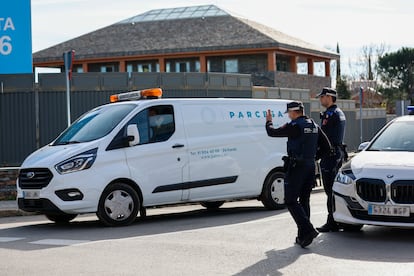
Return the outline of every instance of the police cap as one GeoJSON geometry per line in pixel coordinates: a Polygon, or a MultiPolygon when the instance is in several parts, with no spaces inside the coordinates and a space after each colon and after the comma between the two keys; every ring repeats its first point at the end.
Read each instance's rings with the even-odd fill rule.
{"type": "Polygon", "coordinates": [[[336,98],[337,96],[337,91],[331,88],[325,87],[324,87],[320,93],[316,96],[318,98],[322,96],[326,96],[325,95],[331,96],[336,98]]]}
{"type": "Polygon", "coordinates": [[[293,101],[287,104],[287,111],[286,109],[285,113],[288,113],[288,111],[297,111],[302,110],[302,111],[304,110],[304,106],[302,102],[298,101],[293,101]]]}

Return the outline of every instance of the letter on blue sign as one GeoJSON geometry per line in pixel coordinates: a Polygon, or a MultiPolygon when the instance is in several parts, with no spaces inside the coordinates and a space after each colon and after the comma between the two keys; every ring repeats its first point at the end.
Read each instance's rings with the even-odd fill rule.
{"type": "Polygon", "coordinates": [[[234,112],[229,112],[230,118],[232,118],[236,115],[235,114],[234,112]]]}

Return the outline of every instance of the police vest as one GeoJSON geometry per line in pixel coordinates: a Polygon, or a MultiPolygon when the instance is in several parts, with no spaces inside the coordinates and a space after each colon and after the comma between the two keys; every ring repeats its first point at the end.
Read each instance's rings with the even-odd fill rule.
{"type": "Polygon", "coordinates": [[[343,142],[345,131],[345,127],[346,119],[345,115],[342,110],[335,105],[333,105],[321,114],[321,128],[325,133],[333,146],[339,146],[343,144],[343,142]]]}
{"type": "Polygon", "coordinates": [[[318,136],[318,128],[316,124],[311,119],[304,117],[300,117],[297,119],[292,121],[290,124],[299,126],[300,132],[300,136],[293,138],[289,138],[287,144],[288,156],[299,159],[315,159],[316,154],[317,150],[318,136]]]}

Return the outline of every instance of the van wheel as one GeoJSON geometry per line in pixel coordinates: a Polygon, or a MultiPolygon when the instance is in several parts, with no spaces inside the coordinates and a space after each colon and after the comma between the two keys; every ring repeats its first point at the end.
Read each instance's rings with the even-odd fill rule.
{"type": "Polygon", "coordinates": [[[202,202],[200,203],[201,205],[202,206],[209,210],[216,210],[220,208],[224,203],[224,201],[214,201],[210,202],[202,202]]]}
{"type": "Polygon", "coordinates": [[[69,222],[77,217],[77,214],[46,214],[45,216],[51,221],[55,222],[57,224],[65,224],[69,223],[69,222]]]}
{"type": "Polygon", "coordinates": [[[284,199],[284,193],[285,173],[276,171],[270,174],[267,178],[264,184],[262,193],[260,198],[263,204],[267,209],[272,210],[277,210],[285,208],[284,199]]]}
{"type": "Polygon", "coordinates": [[[116,183],[107,187],[103,192],[100,199],[98,207],[97,216],[101,222],[108,226],[123,226],[128,225],[134,222],[140,209],[140,202],[139,197],[135,190],[127,184],[121,183],[116,183]]]}
{"type": "Polygon", "coordinates": [[[361,230],[363,227],[363,225],[356,224],[358,225],[349,224],[339,223],[339,227],[343,229],[346,232],[357,232],[361,231],[361,230]]]}

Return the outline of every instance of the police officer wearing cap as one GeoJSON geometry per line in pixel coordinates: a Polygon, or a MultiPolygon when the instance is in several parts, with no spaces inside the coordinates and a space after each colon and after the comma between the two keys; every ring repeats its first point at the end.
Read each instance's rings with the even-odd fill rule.
{"type": "Polygon", "coordinates": [[[291,122],[278,128],[274,128],[272,122],[272,115],[269,109],[266,117],[266,130],[268,135],[272,137],[288,137],[287,147],[288,157],[284,157],[286,174],[285,183],[285,203],[298,228],[298,235],[295,242],[303,248],[311,244],[314,238],[318,237],[318,233],[314,228],[310,220],[310,210],[309,201],[311,192],[315,179],[315,159],[318,153],[318,148],[328,153],[330,149],[330,145],[328,140],[315,122],[304,115],[304,107],[302,103],[295,101],[287,104],[287,112],[291,122]]]}
{"type": "Polygon", "coordinates": [[[337,93],[334,89],[324,87],[317,97],[321,100],[320,101],[322,106],[326,108],[326,112],[321,112],[321,128],[326,134],[333,147],[333,153],[321,159],[321,173],[324,187],[327,197],[327,205],[328,213],[327,222],[322,226],[316,229],[320,232],[335,232],[339,230],[338,224],[334,221],[333,214],[333,190],[332,190],[335,177],[342,164],[343,159],[347,156],[345,147],[343,143],[346,119],[345,115],[341,109],[336,105],[337,93]]]}

